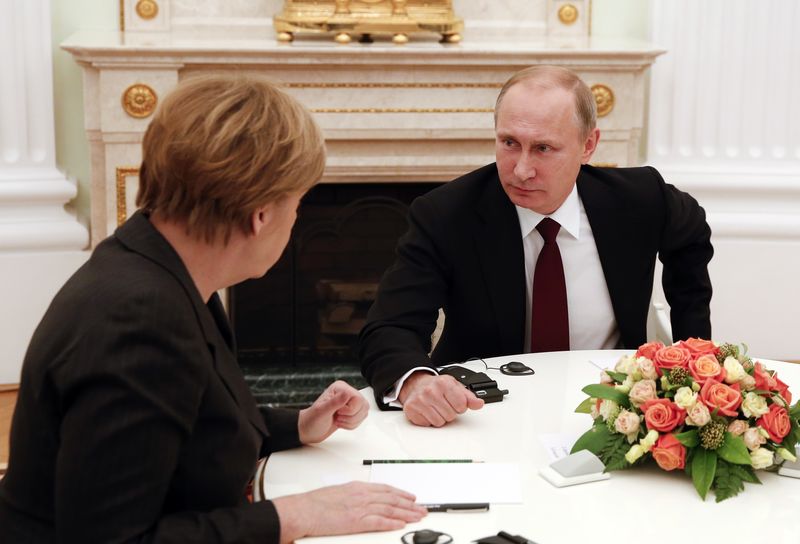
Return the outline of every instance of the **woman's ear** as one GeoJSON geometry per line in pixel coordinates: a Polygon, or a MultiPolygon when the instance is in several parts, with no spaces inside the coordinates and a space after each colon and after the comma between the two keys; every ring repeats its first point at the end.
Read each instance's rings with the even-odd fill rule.
{"type": "Polygon", "coordinates": [[[267,205],[254,211],[251,215],[251,219],[250,223],[251,227],[251,232],[248,234],[257,235],[266,227],[271,218],[271,211],[267,205]]]}

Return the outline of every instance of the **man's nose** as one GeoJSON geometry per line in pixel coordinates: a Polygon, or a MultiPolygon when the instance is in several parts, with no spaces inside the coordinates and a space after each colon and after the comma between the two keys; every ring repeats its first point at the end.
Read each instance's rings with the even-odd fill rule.
{"type": "Polygon", "coordinates": [[[524,152],[520,154],[514,169],[514,173],[517,178],[524,181],[525,180],[533,178],[536,176],[536,169],[534,157],[529,153],[524,152]]]}

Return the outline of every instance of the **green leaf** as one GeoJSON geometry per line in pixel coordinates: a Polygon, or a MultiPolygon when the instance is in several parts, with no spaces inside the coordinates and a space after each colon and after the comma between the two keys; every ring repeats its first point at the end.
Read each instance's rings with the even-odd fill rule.
{"type": "Polygon", "coordinates": [[[731,467],[739,467],[739,465],[732,465],[721,459],[718,459],[714,481],[715,501],[720,502],[736,495],[744,489],[744,485],[739,473],[735,472],[731,467]]]}
{"type": "Polygon", "coordinates": [[[717,455],[726,461],[730,463],[742,465],[750,465],[752,464],[748,449],[744,443],[743,439],[726,431],[723,444],[716,450],[717,455]]]}
{"type": "Polygon", "coordinates": [[[591,410],[595,403],[594,399],[590,397],[581,402],[575,409],[575,413],[582,413],[591,414],[591,410]]]}
{"type": "Polygon", "coordinates": [[[761,482],[757,476],[752,466],[746,465],[728,464],[730,472],[738,477],[743,481],[755,484],[761,484],[761,482]]]}
{"type": "Polygon", "coordinates": [[[627,379],[628,375],[622,372],[611,371],[611,370],[606,369],[605,371],[607,375],[608,375],[614,380],[619,383],[622,383],[627,379]]]}
{"type": "Polygon", "coordinates": [[[692,430],[677,434],[675,436],[685,447],[692,448],[698,446],[700,442],[698,429],[692,430]]]}
{"type": "Polygon", "coordinates": [[[600,457],[606,467],[605,472],[627,468],[631,466],[625,458],[625,455],[630,448],[625,435],[616,433],[610,435],[600,455],[600,457]]]}
{"type": "Polygon", "coordinates": [[[596,384],[591,384],[583,388],[582,391],[583,392],[591,397],[615,401],[621,406],[628,408],[630,407],[630,402],[627,394],[623,393],[608,385],[596,384]]]}
{"type": "Polygon", "coordinates": [[[599,457],[611,433],[602,421],[591,428],[578,439],[573,446],[570,453],[574,453],[578,451],[586,449],[593,453],[599,457]]]}
{"type": "Polygon", "coordinates": [[[696,449],[692,461],[692,478],[695,488],[704,501],[714,479],[717,463],[717,456],[714,451],[710,451],[701,447],[696,449]]]}
{"type": "Polygon", "coordinates": [[[790,415],[793,419],[797,419],[800,418],[800,402],[799,400],[796,404],[791,407],[789,411],[790,415]]]}

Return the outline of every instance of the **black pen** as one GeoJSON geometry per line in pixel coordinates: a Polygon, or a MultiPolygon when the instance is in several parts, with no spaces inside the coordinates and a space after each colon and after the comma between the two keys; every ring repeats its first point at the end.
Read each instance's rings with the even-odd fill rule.
{"type": "Polygon", "coordinates": [[[440,504],[424,504],[423,506],[430,512],[451,512],[458,513],[481,512],[485,512],[489,510],[489,503],[444,503],[440,504]]]}
{"type": "Polygon", "coordinates": [[[416,463],[471,463],[476,462],[471,459],[371,459],[365,459],[362,461],[363,465],[382,464],[393,464],[416,463]]]}

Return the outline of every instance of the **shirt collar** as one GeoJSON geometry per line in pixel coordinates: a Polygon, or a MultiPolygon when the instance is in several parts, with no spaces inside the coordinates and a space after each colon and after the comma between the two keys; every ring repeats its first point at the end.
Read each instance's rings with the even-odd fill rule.
{"type": "Polygon", "coordinates": [[[579,239],[581,215],[580,210],[581,205],[577,189],[577,185],[574,185],[572,190],[560,207],[554,213],[547,215],[541,214],[529,209],[520,207],[515,205],[519,220],[521,230],[521,234],[523,238],[527,237],[536,227],[540,221],[546,217],[549,217],[560,224],[562,229],[577,240],[579,239]]]}

